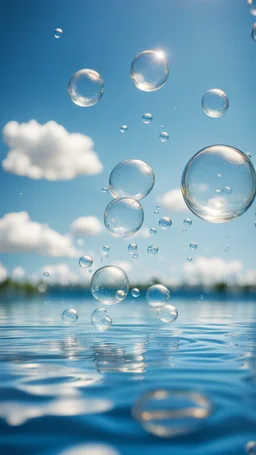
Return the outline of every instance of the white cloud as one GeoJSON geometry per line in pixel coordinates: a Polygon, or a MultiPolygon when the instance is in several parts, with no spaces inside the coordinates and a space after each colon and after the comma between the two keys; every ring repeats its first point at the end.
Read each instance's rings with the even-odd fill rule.
{"type": "MultiPolygon", "coordinates": [[[[138,229],[140,230],[136,232],[133,236],[133,238],[136,237],[148,238],[151,237],[149,231],[149,229],[144,227],[145,228],[138,229]]],[[[131,240],[129,239],[128,239],[129,241],[131,240]]]]}
{"type": "Polygon", "coordinates": [[[82,134],[76,133],[70,133],[62,126],[51,120],[42,126],[35,120],[31,120],[27,123],[20,124],[14,120],[7,123],[3,129],[3,139],[10,149],[7,154],[6,158],[2,161],[2,167],[7,171],[21,176],[25,176],[35,179],[58,180],[69,180],[79,175],[93,175],[98,174],[103,170],[103,166],[93,148],[94,144],[91,138],[82,134]]]}
{"type": "Polygon", "coordinates": [[[243,277],[239,280],[239,284],[243,285],[254,286],[256,285],[256,271],[255,269],[251,269],[246,272],[245,273],[243,277]]]}
{"type": "Polygon", "coordinates": [[[76,257],[78,253],[74,247],[70,238],[55,231],[45,225],[32,221],[27,212],[16,212],[6,214],[0,221],[0,253],[16,253],[33,252],[41,255],[61,257],[76,257]]]}
{"type": "Polygon", "coordinates": [[[184,201],[180,188],[175,188],[177,189],[173,189],[166,193],[162,196],[159,202],[163,204],[164,206],[170,210],[177,212],[183,212],[188,210],[188,209],[184,201]]]}
{"type": "Polygon", "coordinates": [[[34,275],[33,276],[33,280],[36,281],[41,280],[43,279],[47,284],[50,283],[55,283],[63,285],[73,284],[74,283],[78,283],[79,279],[78,277],[70,268],[67,263],[58,263],[60,264],[49,265],[45,265],[45,266],[41,268],[40,272],[34,275]],[[50,273],[48,277],[45,277],[43,274],[46,272],[50,273]]]}
{"type": "Polygon", "coordinates": [[[127,261],[117,260],[118,261],[114,261],[113,264],[114,265],[120,268],[125,272],[127,273],[131,272],[133,268],[133,264],[131,264],[131,263],[127,261]]]}
{"type": "Polygon", "coordinates": [[[241,273],[243,266],[241,262],[237,260],[228,261],[223,259],[219,257],[214,258],[198,257],[192,262],[184,264],[184,277],[186,282],[192,285],[203,284],[207,286],[220,282],[227,282],[237,283],[239,276],[241,273]]]}
{"type": "Polygon", "coordinates": [[[0,283],[6,280],[8,276],[7,270],[6,270],[4,266],[0,263],[0,283]]]}
{"type": "Polygon", "coordinates": [[[92,236],[96,236],[101,234],[103,230],[103,226],[99,219],[97,217],[93,216],[88,216],[86,217],[80,217],[73,221],[73,222],[70,227],[70,230],[73,235],[78,236],[85,235],[92,236]]]}
{"type": "Polygon", "coordinates": [[[19,266],[15,268],[14,268],[12,272],[11,271],[11,275],[12,279],[13,279],[17,281],[21,280],[22,281],[24,279],[25,275],[25,269],[24,271],[23,267],[19,266]]]}

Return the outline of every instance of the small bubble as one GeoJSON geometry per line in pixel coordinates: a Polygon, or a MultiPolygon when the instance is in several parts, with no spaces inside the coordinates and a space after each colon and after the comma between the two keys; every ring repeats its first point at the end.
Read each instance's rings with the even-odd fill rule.
{"type": "Polygon", "coordinates": [[[79,264],[82,268],[86,268],[91,267],[93,263],[93,259],[89,256],[82,256],[79,260],[79,264]]]}
{"type": "Polygon", "coordinates": [[[188,257],[187,260],[187,262],[192,262],[192,257],[188,257]]]}
{"type": "Polygon", "coordinates": [[[62,319],[64,323],[69,324],[75,323],[76,322],[78,318],[78,314],[76,310],[72,308],[71,308],[64,310],[61,316],[62,319]]]}
{"type": "Polygon", "coordinates": [[[63,30],[60,28],[56,28],[54,32],[54,37],[57,39],[61,38],[61,37],[63,34],[63,30]]]}
{"type": "Polygon", "coordinates": [[[108,188],[107,187],[103,187],[102,190],[103,193],[107,193],[108,192],[108,188]]]}
{"type": "Polygon", "coordinates": [[[43,271],[43,276],[48,277],[49,277],[50,273],[49,275],[49,272],[45,271],[44,273],[43,271]]]}
{"type": "Polygon", "coordinates": [[[202,293],[200,296],[200,300],[203,300],[204,299],[204,295],[202,293]]]}
{"type": "Polygon", "coordinates": [[[23,194],[21,191],[20,193],[21,197],[23,194]]]}
{"type": "Polygon", "coordinates": [[[191,219],[187,218],[185,218],[183,222],[183,224],[186,228],[191,226],[192,224],[192,223],[191,219]]]}
{"type": "Polygon", "coordinates": [[[138,248],[138,245],[136,243],[132,243],[128,245],[128,250],[129,254],[133,255],[133,254],[137,252],[138,248]]]}
{"type": "Polygon", "coordinates": [[[126,293],[122,290],[118,290],[116,293],[116,297],[118,300],[122,300],[126,297],[126,293]]]}
{"type": "Polygon", "coordinates": [[[132,258],[134,259],[138,259],[138,253],[134,253],[133,255],[132,253],[132,258]]]}
{"type": "Polygon", "coordinates": [[[246,155],[250,160],[252,156],[250,153],[246,153],[246,155]]]}
{"type": "Polygon", "coordinates": [[[94,310],[91,316],[91,321],[93,325],[97,330],[101,331],[105,331],[109,329],[112,325],[112,320],[110,316],[105,308],[100,308],[95,310],[94,310]]]}
{"type": "Polygon", "coordinates": [[[149,232],[151,236],[153,236],[157,234],[157,230],[154,228],[150,228],[149,232]]]}
{"type": "Polygon", "coordinates": [[[159,250],[159,249],[157,245],[150,245],[149,247],[148,245],[147,252],[148,254],[153,255],[157,254],[159,250]]]}
{"type": "Polygon", "coordinates": [[[138,288],[133,288],[131,292],[132,296],[135,298],[139,297],[140,296],[140,292],[138,288]]]}
{"type": "Polygon", "coordinates": [[[159,227],[160,225],[161,229],[166,230],[170,228],[172,224],[172,222],[171,218],[167,217],[162,217],[159,221],[159,227]]]}
{"type": "Polygon", "coordinates": [[[165,305],[161,307],[158,311],[158,317],[162,322],[169,323],[174,322],[178,317],[178,312],[175,306],[173,306],[169,304],[165,304],[165,305]]]}
{"type": "Polygon", "coordinates": [[[198,243],[192,242],[191,242],[189,246],[190,249],[192,250],[196,250],[198,245],[196,244],[198,243]]]}
{"type": "Polygon", "coordinates": [[[105,257],[102,257],[101,260],[101,262],[104,262],[105,261],[105,257]]]}
{"type": "Polygon", "coordinates": [[[146,294],[146,299],[148,304],[153,307],[157,308],[161,307],[166,304],[170,297],[170,293],[168,289],[164,286],[160,284],[156,284],[149,287],[146,294]]]}
{"type": "Polygon", "coordinates": [[[105,253],[109,253],[110,249],[111,248],[107,245],[104,245],[103,248],[103,252],[105,253]]]}
{"type": "Polygon", "coordinates": [[[146,124],[147,124],[151,123],[153,118],[152,114],[148,113],[145,113],[142,117],[143,122],[146,124]]]}
{"type": "Polygon", "coordinates": [[[159,136],[161,142],[167,142],[169,140],[169,136],[167,132],[161,132],[159,136]]]}
{"type": "Polygon", "coordinates": [[[159,214],[159,210],[155,209],[154,212],[154,214],[159,214]]]}
{"type": "Polygon", "coordinates": [[[209,117],[216,118],[221,116],[228,110],[229,106],[229,102],[228,98],[226,94],[223,90],[219,89],[210,89],[212,90],[209,90],[203,95],[202,100],[202,107],[206,115],[211,116],[209,117]]]}
{"type": "Polygon", "coordinates": [[[123,133],[125,133],[128,129],[127,125],[122,125],[120,128],[120,132],[123,133]]]}
{"type": "Polygon", "coordinates": [[[255,455],[256,453],[256,441],[249,441],[245,446],[245,450],[247,454],[248,455],[255,455]]]}
{"type": "Polygon", "coordinates": [[[229,194],[233,193],[232,192],[232,189],[229,187],[227,186],[222,189],[222,193],[229,194]]]}
{"type": "Polygon", "coordinates": [[[222,176],[221,173],[218,173],[217,176],[219,178],[222,176]]]}

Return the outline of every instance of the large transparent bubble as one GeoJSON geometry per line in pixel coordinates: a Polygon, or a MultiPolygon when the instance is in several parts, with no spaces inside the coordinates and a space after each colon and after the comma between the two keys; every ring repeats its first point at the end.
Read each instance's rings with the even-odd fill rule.
{"type": "Polygon", "coordinates": [[[169,73],[168,63],[163,52],[158,50],[147,50],[140,53],[136,56],[132,62],[130,71],[131,77],[134,83],[137,88],[143,91],[149,92],[157,90],[161,88],[165,83],[168,77],[169,73]]]}
{"type": "Polygon", "coordinates": [[[228,109],[229,107],[229,101],[228,97],[224,91],[216,88],[217,89],[213,89],[209,90],[203,95],[202,100],[202,107],[205,113],[209,116],[215,118],[222,116],[228,109]]]}
{"type": "Polygon", "coordinates": [[[140,228],[143,222],[144,218],[144,212],[142,207],[139,202],[131,198],[118,198],[120,199],[115,199],[109,203],[105,210],[104,215],[104,223],[106,228],[110,234],[116,237],[127,237],[132,235],[137,232],[140,228]]]}
{"type": "Polygon", "coordinates": [[[94,298],[104,304],[108,305],[112,305],[117,303],[124,299],[127,295],[129,291],[129,281],[127,276],[125,272],[120,268],[116,266],[106,266],[97,270],[92,277],[91,284],[91,292],[94,298]]]}
{"type": "Polygon", "coordinates": [[[197,216],[210,222],[217,223],[222,223],[228,221],[241,215],[248,209],[254,200],[256,188],[256,176],[255,171],[250,159],[242,152],[234,147],[223,145],[215,145],[206,148],[200,151],[192,157],[184,169],[182,177],[181,188],[184,199],[189,209],[197,216]]]}
{"type": "Polygon", "coordinates": [[[136,159],[131,159],[120,162],[112,171],[110,175],[109,182],[109,189],[111,194],[114,198],[129,197],[134,199],[139,200],[147,196],[152,189],[154,185],[155,181],[155,177],[153,169],[149,165],[143,161],[136,159]]]}
{"type": "Polygon", "coordinates": [[[112,325],[112,320],[110,316],[105,308],[99,308],[95,310],[94,310],[91,316],[91,320],[93,325],[97,330],[101,331],[105,331],[109,329],[112,325]]]}
{"type": "Polygon", "coordinates": [[[102,78],[99,73],[94,70],[90,69],[83,69],[76,72],[71,78],[68,85],[68,93],[72,101],[77,105],[83,107],[88,107],[96,104],[101,98],[104,92],[104,83],[102,78]]]}

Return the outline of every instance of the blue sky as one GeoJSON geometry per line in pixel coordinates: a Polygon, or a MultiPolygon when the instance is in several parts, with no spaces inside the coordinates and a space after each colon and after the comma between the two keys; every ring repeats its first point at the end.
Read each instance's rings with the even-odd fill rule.
{"type": "MultiPolygon", "coordinates": [[[[35,180],[9,173],[0,168],[1,192],[0,218],[9,213],[24,211],[28,213],[31,220],[48,225],[56,232],[67,235],[71,223],[79,217],[92,215],[102,220],[105,207],[111,198],[100,190],[107,185],[109,173],[118,162],[128,158],[139,158],[151,165],[156,173],[156,182],[153,192],[142,202],[145,210],[145,228],[157,227],[159,217],[153,214],[156,203],[163,194],[179,186],[183,168],[192,155],[206,146],[218,143],[230,144],[250,154],[255,164],[255,126],[254,117],[255,93],[256,45],[250,37],[250,31],[255,19],[250,13],[246,0],[189,0],[131,1],[127,2],[98,0],[52,1],[36,2],[27,0],[20,2],[11,0],[2,7],[0,37],[3,44],[1,55],[1,130],[11,119],[24,124],[34,118],[40,125],[52,120],[65,127],[68,132],[88,135],[94,142],[94,149],[104,167],[103,173],[92,176],[80,176],[68,181],[35,180]],[[129,76],[130,65],[135,55],[144,50],[160,48],[167,54],[170,72],[168,81],[161,90],[146,94],[136,89],[129,76]],[[100,102],[92,108],[81,108],[72,103],[67,94],[68,82],[73,73],[82,68],[93,68],[104,78],[105,92],[100,102]],[[201,97],[205,91],[215,87],[223,89],[229,96],[230,108],[224,116],[218,119],[208,118],[201,109],[201,97]],[[169,133],[170,139],[166,144],[159,141],[160,125],[169,133]],[[144,125],[141,118],[146,111],[153,114],[153,124],[144,125]],[[59,41],[52,36],[58,26],[65,32],[59,41]],[[127,133],[121,134],[119,129],[122,124],[128,125],[127,133]]],[[[162,207],[159,214],[171,216],[174,225],[168,232],[159,232],[155,238],[137,238],[140,254],[133,273],[144,279],[158,271],[159,276],[173,277],[181,275],[187,256],[219,257],[227,261],[240,261],[245,270],[255,269],[255,249],[254,204],[242,218],[223,225],[212,225],[187,212],[177,213],[162,207]],[[146,248],[151,242],[160,245],[157,257],[147,257],[146,248]],[[186,232],[182,232],[182,221],[186,215],[191,217],[194,225],[186,232]],[[187,246],[192,240],[198,243],[198,250],[192,254],[187,246]],[[229,253],[222,252],[228,243],[229,253]]],[[[52,257],[26,251],[1,254],[1,263],[9,272],[20,265],[29,276],[46,265],[66,263],[74,273],[80,273],[76,258],[52,257]]],[[[128,241],[113,238],[104,231],[101,235],[86,238],[81,253],[94,252],[95,266],[100,265],[100,252],[104,244],[111,245],[111,255],[108,262],[130,260],[127,250],[128,241]]],[[[8,148],[2,141],[0,146],[1,162],[6,156],[8,148]]]]}

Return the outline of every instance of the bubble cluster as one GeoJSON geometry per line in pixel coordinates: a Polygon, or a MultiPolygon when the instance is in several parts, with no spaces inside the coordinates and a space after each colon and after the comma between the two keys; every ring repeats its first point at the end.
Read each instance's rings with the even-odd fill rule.
{"type": "Polygon", "coordinates": [[[93,260],[90,256],[86,255],[81,257],[80,256],[79,263],[80,267],[84,268],[88,268],[92,266],[93,262],[93,260]]]}
{"type": "Polygon", "coordinates": [[[63,30],[60,28],[56,28],[54,31],[54,37],[57,39],[61,38],[61,37],[63,34],[63,30]]]}
{"type": "Polygon", "coordinates": [[[162,217],[159,221],[159,227],[160,225],[161,229],[166,230],[170,228],[172,224],[172,222],[171,218],[167,217],[162,217]]]}
{"type": "Polygon", "coordinates": [[[91,316],[91,321],[93,325],[97,330],[101,331],[105,331],[109,329],[112,325],[112,320],[110,316],[105,308],[100,308],[95,310],[94,310],[91,316]]]}
{"type": "Polygon", "coordinates": [[[104,223],[106,228],[111,235],[115,237],[127,237],[132,235],[138,231],[142,225],[144,220],[144,212],[142,207],[139,202],[131,198],[118,198],[120,199],[115,199],[109,203],[104,213],[104,223]]]}
{"type": "Polygon", "coordinates": [[[178,312],[175,306],[173,306],[169,304],[165,304],[165,305],[161,307],[158,311],[158,317],[162,322],[166,323],[170,323],[175,321],[178,317],[178,312]]]}
{"type": "Polygon", "coordinates": [[[160,284],[156,284],[149,287],[146,294],[146,298],[147,302],[150,306],[158,308],[161,307],[166,304],[170,297],[170,293],[168,289],[164,286],[160,284]]]}
{"type": "Polygon", "coordinates": [[[169,136],[167,132],[162,132],[159,134],[159,138],[161,142],[167,142],[169,140],[169,136]]]}
{"type": "Polygon", "coordinates": [[[121,133],[125,133],[128,129],[127,125],[124,125],[120,127],[120,131],[121,133]]]}
{"type": "Polygon", "coordinates": [[[193,392],[181,390],[161,389],[157,389],[148,392],[140,397],[135,404],[132,410],[132,414],[137,421],[142,425],[145,430],[159,437],[174,437],[181,434],[186,434],[194,430],[198,427],[202,425],[202,420],[208,418],[212,413],[213,408],[209,399],[205,396],[197,392],[193,392]]]}
{"type": "Polygon", "coordinates": [[[153,255],[157,254],[159,250],[159,249],[157,245],[150,245],[149,247],[148,245],[147,252],[148,254],[153,255]]]}
{"type": "Polygon", "coordinates": [[[68,93],[72,101],[77,105],[83,107],[87,107],[95,105],[101,98],[104,92],[104,83],[99,73],[91,69],[83,69],[76,72],[71,78],[68,85],[68,93]]]}
{"type": "Polygon", "coordinates": [[[94,298],[102,303],[107,305],[111,305],[115,304],[124,299],[127,295],[129,291],[129,281],[127,276],[125,272],[119,267],[110,265],[101,268],[96,271],[92,277],[91,282],[91,292],[94,298]]]}
{"type": "Polygon", "coordinates": [[[131,159],[120,162],[112,171],[110,175],[109,182],[109,188],[111,195],[115,198],[129,197],[136,200],[139,200],[145,197],[149,194],[153,187],[155,182],[155,176],[152,168],[148,164],[143,161],[136,159],[131,159]]]}
{"type": "Polygon", "coordinates": [[[160,89],[166,82],[168,77],[169,73],[168,63],[163,52],[158,50],[147,50],[140,53],[136,56],[132,62],[130,72],[132,80],[137,88],[143,91],[150,92],[160,89]]]}
{"type": "Polygon", "coordinates": [[[148,124],[150,124],[151,123],[153,118],[152,114],[148,113],[145,113],[142,117],[143,123],[148,124]]]}
{"type": "Polygon", "coordinates": [[[204,94],[202,98],[202,107],[205,113],[209,116],[215,118],[222,116],[228,109],[229,107],[229,102],[228,98],[226,94],[223,90],[219,89],[211,89],[204,94]]]}
{"type": "Polygon", "coordinates": [[[135,298],[139,297],[140,296],[140,292],[138,288],[133,288],[131,292],[132,296],[135,298]]]}
{"type": "Polygon", "coordinates": [[[248,209],[254,200],[256,189],[256,176],[254,168],[249,158],[242,152],[234,147],[223,145],[214,145],[201,150],[190,159],[183,172],[181,186],[183,197],[189,209],[197,216],[210,222],[217,223],[222,223],[228,221],[241,215],[248,209]],[[225,190],[220,193],[216,193],[219,183],[218,173],[221,173],[225,190]]]}
{"type": "Polygon", "coordinates": [[[70,308],[65,310],[64,310],[61,315],[62,321],[67,324],[71,324],[76,322],[78,318],[78,314],[76,310],[72,308],[70,308]]]}

